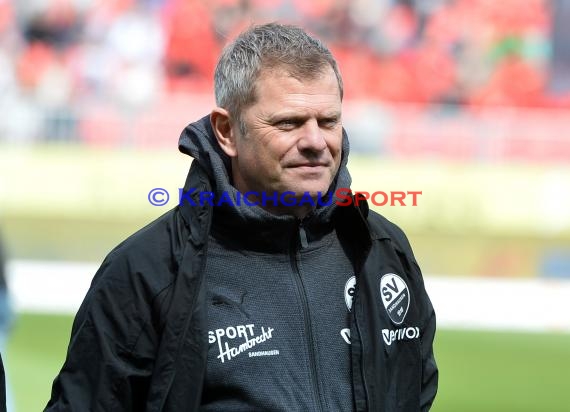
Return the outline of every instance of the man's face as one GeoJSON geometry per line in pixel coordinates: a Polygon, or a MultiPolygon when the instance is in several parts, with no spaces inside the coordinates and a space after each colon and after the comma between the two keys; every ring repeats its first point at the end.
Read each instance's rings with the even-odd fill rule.
{"type": "Polygon", "coordinates": [[[299,198],[307,191],[314,197],[319,192],[325,194],[339,168],[342,142],[341,101],[337,80],[332,68],[328,67],[321,74],[310,80],[300,80],[290,76],[285,70],[279,68],[262,73],[256,84],[256,102],[243,111],[242,117],[246,130],[245,136],[240,135],[238,125],[234,125],[234,131],[237,135],[236,142],[236,155],[232,160],[233,183],[242,194],[249,191],[272,193],[276,191],[280,193],[287,191],[295,192],[299,198]]]}

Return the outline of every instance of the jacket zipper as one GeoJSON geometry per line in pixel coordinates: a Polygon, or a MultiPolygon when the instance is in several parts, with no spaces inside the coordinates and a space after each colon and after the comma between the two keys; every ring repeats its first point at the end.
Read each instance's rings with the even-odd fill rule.
{"type": "Polygon", "coordinates": [[[354,320],[357,332],[359,336],[359,342],[361,343],[360,351],[361,349],[360,356],[360,373],[362,381],[364,394],[367,407],[367,410],[370,410],[370,401],[368,391],[368,387],[366,375],[365,371],[364,350],[364,346],[362,336],[358,319],[358,315],[355,311],[357,310],[355,301],[353,301],[353,310],[355,310],[354,317],[354,320]]]}
{"type": "MultiPolygon", "coordinates": [[[[354,297],[352,309],[354,310],[354,321],[360,344],[360,376],[361,376],[366,406],[366,410],[372,410],[371,400],[369,394],[366,372],[365,371],[365,362],[364,351],[365,353],[364,343],[360,326],[358,312],[358,295],[362,280],[364,269],[365,257],[361,257],[355,266],[355,272],[360,274],[359,279],[357,279],[356,293],[354,297]]],[[[357,208],[358,215],[362,222],[366,222],[366,218],[362,214],[361,210],[357,208]]],[[[371,246],[369,246],[363,256],[367,256],[371,246]]]]}
{"type": "Polygon", "coordinates": [[[306,233],[304,228],[302,222],[299,222],[297,232],[298,240],[294,235],[291,248],[290,258],[294,273],[294,278],[301,301],[305,326],[305,330],[308,343],[308,353],[311,375],[311,381],[316,400],[318,411],[324,411],[321,397],[321,393],[319,388],[318,373],[316,365],[316,358],[314,341],[309,308],[306,291],[301,275],[297,259],[297,255],[299,252],[298,245],[300,244],[302,248],[307,247],[308,243],[306,233]]]}

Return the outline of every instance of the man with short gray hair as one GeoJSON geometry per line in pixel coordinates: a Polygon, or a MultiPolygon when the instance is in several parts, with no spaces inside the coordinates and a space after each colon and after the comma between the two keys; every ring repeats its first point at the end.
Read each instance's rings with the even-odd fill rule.
{"type": "Polygon", "coordinates": [[[347,167],[349,144],[342,126],[343,83],[336,62],[327,47],[298,27],[272,23],[253,27],[240,34],[223,52],[215,72],[216,107],[205,117],[187,127],[180,136],[179,149],[194,158],[178,206],[122,243],[106,257],[75,319],[67,359],[54,384],[47,411],[428,411],[437,391],[438,372],[433,353],[435,314],[423,284],[421,272],[403,231],[369,209],[365,200],[349,193],[351,180],[347,167]]]}

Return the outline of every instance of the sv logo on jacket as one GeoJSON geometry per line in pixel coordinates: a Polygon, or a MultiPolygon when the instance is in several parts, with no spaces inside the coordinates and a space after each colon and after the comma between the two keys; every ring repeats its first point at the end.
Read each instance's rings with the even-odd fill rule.
{"type": "Polygon", "coordinates": [[[398,325],[402,324],[409,309],[410,301],[409,289],[404,280],[399,276],[393,273],[388,273],[383,275],[380,281],[380,286],[381,298],[388,315],[394,324],[398,325]]]}

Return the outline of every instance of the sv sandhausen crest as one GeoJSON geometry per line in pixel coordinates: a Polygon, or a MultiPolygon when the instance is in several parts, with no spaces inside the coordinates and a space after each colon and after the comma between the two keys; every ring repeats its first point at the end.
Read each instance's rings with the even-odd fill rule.
{"type": "Polygon", "coordinates": [[[409,288],[401,277],[393,273],[388,273],[383,275],[380,281],[380,289],[382,301],[390,318],[394,324],[399,325],[403,322],[408,311],[410,300],[409,288]]]}
{"type": "Polygon", "coordinates": [[[344,293],[345,295],[345,302],[349,311],[351,311],[354,296],[356,283],[356,278],[355,276],[351,276],[347,281],[345,285],[344,293]]]}

